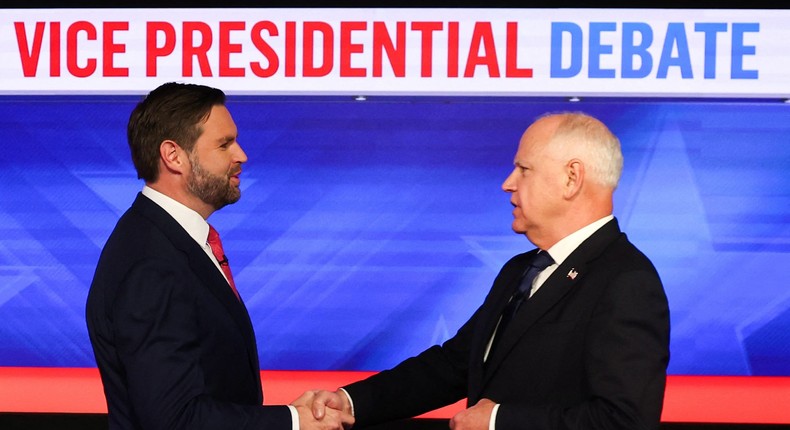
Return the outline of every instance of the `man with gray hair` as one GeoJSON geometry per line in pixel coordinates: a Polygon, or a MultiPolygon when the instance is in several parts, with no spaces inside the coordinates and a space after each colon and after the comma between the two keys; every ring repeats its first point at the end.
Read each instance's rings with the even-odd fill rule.
{"type": "Polygon", "coordinates": [[[561,113],[541,117],[523,133],[514,162],[514,168],[502,186],[514,207],[512,229],[525,236],[538,248],[514,257],[503,266],[483,304],[451,339],[376,375],[333,392],[313,391],[311,406],[317,419],[324,415],[327,406],[355,414],[356,425],[362,426],[417,415],[467,397],[467,408],[453,417],[449,424],[453,430],[558,429],[659,429],[669,356],[669,308],[663,287],[653,264],[627,238],[612,215],[613,197],[623,166],[619,141],[602,122],[583,113],[561,113]]]}

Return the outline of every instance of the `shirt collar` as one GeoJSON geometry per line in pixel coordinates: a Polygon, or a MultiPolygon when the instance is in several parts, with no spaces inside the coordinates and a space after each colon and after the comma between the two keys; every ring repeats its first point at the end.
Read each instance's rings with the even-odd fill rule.
{"type": "Polygon", "coordinates": [[[557,265],[561,265],[568,256],[583,242],[604,225],[613,219],[613,215],[608,215],[572,233],[561,240],[547,250],[546,250],[554,260],[557,265]]]}
{"type": "Polygon", "coordinates": [[[141,193],[158,205],[177,221],[180,226],[201,246],[205,245],[208,236],[209,228],[209,224],[200,214],[168,196],[145,185],[141,193]]]}

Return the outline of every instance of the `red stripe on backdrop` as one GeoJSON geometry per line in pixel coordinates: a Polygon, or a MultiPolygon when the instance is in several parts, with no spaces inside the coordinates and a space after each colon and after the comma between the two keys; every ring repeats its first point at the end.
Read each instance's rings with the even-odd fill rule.
{"type": "MultiPolygon", "coordinates": [[[[754,377],[669,376],[662,422],[700,422],[790,424],[790,377],[754,377]]],[[[0,367],[0,412],[45,413],[106,413],[106,405],[98,372],[96,368],[46,368],[0,367]]],[[[309,389],[331,389],[363,378],[373,373],[367,372],[261,371],[267,404],[279,404],[288,403],[309,389]]],[[[422,416],[426,418],[449,418],[464,407],[463,401],[422,416]]]]}

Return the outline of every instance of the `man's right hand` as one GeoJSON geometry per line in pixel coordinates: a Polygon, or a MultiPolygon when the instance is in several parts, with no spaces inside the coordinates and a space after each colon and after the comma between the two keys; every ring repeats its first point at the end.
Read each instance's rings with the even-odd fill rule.
{"type": "Polygon", "coordinates": [[[353,415],[351,404],[349,399],[345,392],[338,390],[334,392],[324,390],[314,391],[315,394],[312,400],[311,407],[313,415],[316,419],[321,419],[325,414],[328,409],[340,410],[349,415],[353,415]]]}
{"type": "Polygon", "coordinates": [[[351,413],[350,401],[341,391],[335,392],[314,390],[306,392],[291,403],[296,408],[299,415],[300,425],[300,430],[348,430],[354,425],[354,418],[351,413]]]}

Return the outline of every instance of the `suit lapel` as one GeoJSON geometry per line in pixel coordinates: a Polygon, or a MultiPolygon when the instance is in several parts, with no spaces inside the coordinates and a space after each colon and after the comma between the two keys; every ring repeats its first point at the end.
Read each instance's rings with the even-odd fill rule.
{"type": "MultiPolygon", "coordinates": [[[[254,334],[247,310],[243,303],[238,300],[225,279],[205,252],[167,212],[142,194],[139,193],[131,208],[139,212],[154,223],[171,242],[175,247],[187,255],[190,267],[203,286],[209,290],[228,312],[248,341],[247,345],[255,345],[254,334]]],[[[257,351],[250,351],[253,355],[257,358],[257,351]]]]}
{"type": "MultiPolygon", "coordinates": [[[[259,364],[256,341],[249,314],[243,302],[236,297],[224,276],[217,270],[214,264],[202,249],[196,244],[192,238],[187,237],[194,247],[188,247],[193,249],[185,250],[189,256],[190,266],[197,276],[216,298],[228,312],[236,323],[245,339],[250,366],[256,373],[260,370],[259,364]]],[[[260,376],[254,378],[257,385],[257,393],[262,393],[260,376]]]]}
{"type": "MultiPolygon", "coordinates": [[[[520,339],[528,330],[569,293],[573,290],[574,286],[582,282],[587,271],[589,263],[596,258],[610,244],[620,236],[620,231],[616,220],[612,220],[598,230],[581,244],[565,260],[552,274],[532,297],[524,303],[516,316],[511,322],[506,333],[497,346],[496,350],[491,352],[486,367],[484,384],[492,377],[501,363],[508,355],[520,339]]],[[[504,303],[501,308],[497,308],[498,314],[493,318],[498,319],[504,307],[504,303]]]]}
{"type": "Polygon", "coordinates": [[[526,266],[526,262],[530,261],[537,252],[537,249],[524,254],[519,265],[518,270],[514,270],[503,280],[504,284],[503,291],[498,296],[493,298],[492,307],[493,311],[487,314],[483,331],[484,339],[479,357],[482,357],[489,340],[497,325],[504,309],[511,297],[517,290],[521,279],[524,273],[526,266]]]}
{"type": "Polygon", "coordinates": [[[480,311],[480,323],[476,324],[478,328],[471,343],[470,350],[469,393],[479,392],[486,370],[486,366],[483,360],[486,348],[506,304],[518,287],[525,265],[538,250],[518,255],[512,265],[508,264],[495,281],[489,295],[480,311]]]}

